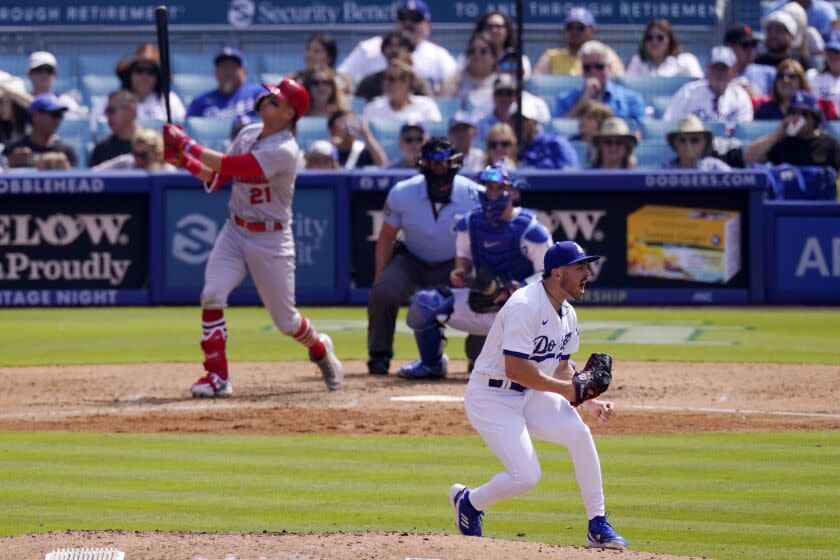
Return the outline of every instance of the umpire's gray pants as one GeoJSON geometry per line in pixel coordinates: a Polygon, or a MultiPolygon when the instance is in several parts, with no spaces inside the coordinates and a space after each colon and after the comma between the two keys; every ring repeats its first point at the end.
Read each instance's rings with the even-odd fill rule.
{"type": "Polygon", "coordinates": [[[454,259],[436,263],[426,263],[405,249],[395,254],[384,269],[378,281],[372,286],[369,294],[368,311],[368,352],[371,357],[380,357],[389,359],[393,357],[393,342],[396,320],[400,305],[405,304],[418,289],[435,287],[440,284],[449,284],[449,274],[454,267],[454,259]]]}

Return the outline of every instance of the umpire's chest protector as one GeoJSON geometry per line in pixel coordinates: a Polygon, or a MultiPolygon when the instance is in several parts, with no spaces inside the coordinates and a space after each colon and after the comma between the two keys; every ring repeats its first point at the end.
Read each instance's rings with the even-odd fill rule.
{"type": "Polygon", "coordinates": [[[493,223],[487,223],[480,210],[471,212],[468,217],[468,224],[474,267],[489,267],[495,274],[503,275],[510,279],[520,281],[531,275],[535,272],[531,260],[524,255],[521,246],[521,240],[531,224],[534,217],[529,211],[521,210],[515,218],[509,221],[501,221],[493,223]]]}

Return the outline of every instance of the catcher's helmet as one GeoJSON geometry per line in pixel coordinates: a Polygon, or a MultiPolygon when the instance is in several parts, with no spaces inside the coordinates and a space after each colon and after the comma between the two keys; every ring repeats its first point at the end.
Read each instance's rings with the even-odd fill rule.
{"type": "Polygon", "coordinates": [[[514,180],[511,174],[511,170],[502,160],[492,165],[486,167],[479,176],[478,181],[486,187],[490,185],[502,185],[502,189],[495,198],[490,197],[487,192],[483,192],[479,193],[479,199],[485,220],[490,223],[497,221],[514,198],[514,189],[518,188],[518,184],[514,180]]]}
{"type": "Polygon", "coordinates": [[[267,91],[259,96],[255,103],[255,110],[258,111],[262,100],[271,95],[288,103],[295,111],[296,118],[299,118],[307,114],[310,106],[310,96],[305,87],[293,79],[285,78],[279,84],[275,85],[264,83],[262,85],[267,91]]]}

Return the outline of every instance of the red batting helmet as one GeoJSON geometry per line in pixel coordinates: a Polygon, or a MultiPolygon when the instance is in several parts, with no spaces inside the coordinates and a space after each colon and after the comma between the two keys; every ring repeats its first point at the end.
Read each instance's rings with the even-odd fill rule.
{"type": "Polygon", "coordinates": [[[307,114],[310,106],[310,97],[308,92],[304,86],[292,79],[286,78],[276,85],[264,83],[262,85],[267,91],[258,97],[255,104],[255,109],[258,110],[261,102],[265,97],[271,95],[288,103],[294,109],[297,119],[307,114]]]}

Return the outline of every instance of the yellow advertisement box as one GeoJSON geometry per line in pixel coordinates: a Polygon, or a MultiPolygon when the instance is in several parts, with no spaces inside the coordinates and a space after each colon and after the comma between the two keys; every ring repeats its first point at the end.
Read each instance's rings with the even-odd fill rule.
{"type": "Polygon", "coordinates": [[[734,211],[651,205],[647,205],[628,215],[627,224],[627,275],[712,283],[726,283],[741,269],[741,226],[740,213],[734,211]]]}

